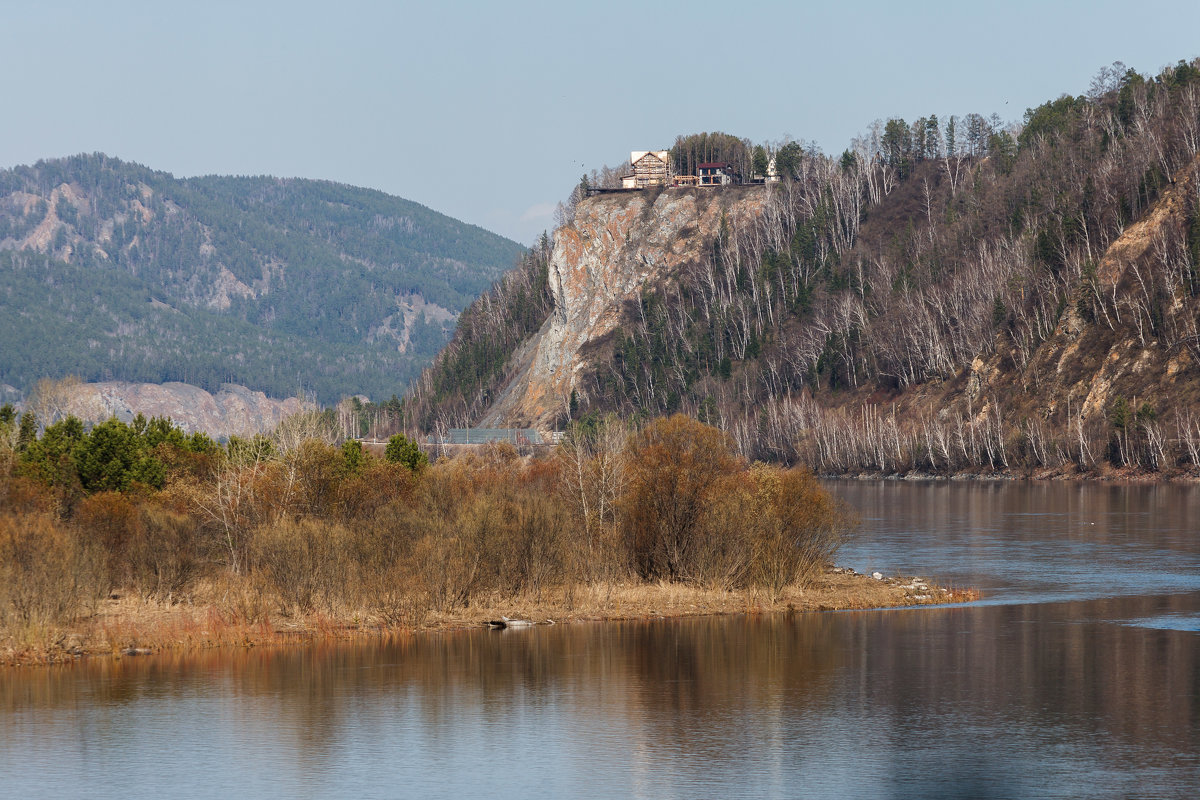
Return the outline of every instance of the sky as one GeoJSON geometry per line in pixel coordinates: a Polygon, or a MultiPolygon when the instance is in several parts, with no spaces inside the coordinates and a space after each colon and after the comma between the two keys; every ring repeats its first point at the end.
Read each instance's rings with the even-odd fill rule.
{"type": "Polygon", "coordinates": [[[652,2],[368,2],[361,0],[74,2],[0,0],[0,168],[95,151],[184,177],[208,174],[266,175],[324,179],[379,189],[528,244],[553,226],[553,210],[587,170],[624,161],[632,150],[668,148],[679,134],[717,130],[764,143],[796,138],[838,154],[875,119],[998,113],[1005,121],[1020,121],[1026,109],[1065,94],[1084,94],[1098,69],[1119,60],[1145,74],[1200,55],[1200,4],[1197,0],[948,2],[652,2]]]}

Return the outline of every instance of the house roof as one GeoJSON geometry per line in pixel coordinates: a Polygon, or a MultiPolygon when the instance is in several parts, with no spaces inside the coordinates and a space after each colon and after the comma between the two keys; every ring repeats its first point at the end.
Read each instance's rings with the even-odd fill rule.
{"type": "Polygon", "coordinates": [[[698,168],[730,168],[733,166],[727,162],[708,162],[706,163],[702,163],[698,165],[698,168]]]}
{"type": "Polygon", "coordinates": [[[666,158],[660,156],[654,152],[650,152],[630,164],[636,168],[638,164],[644,163],[651,164],[656,167],[666,167],[667,162],[666,158]]]}

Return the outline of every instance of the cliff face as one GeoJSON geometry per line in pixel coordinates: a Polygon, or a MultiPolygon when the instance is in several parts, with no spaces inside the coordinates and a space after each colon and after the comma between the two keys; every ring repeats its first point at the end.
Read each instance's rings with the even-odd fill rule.
{"type": "Polygon", "coordinates": [[[581,204],[577,219],[544,248],[539,270],[524,272],[471,308],[493,326],[473,325],[430,371],[413,407],[422,425],[552,425],[577,395],[579,414],[659,415],[683,412],[726,429],[749,458],[807,462],[821,470],[874,472],[1004,470],[1200,469],[1200,137],[1200,60],[1148,79],[1127,75],[1123,85],[1100,97],[1060,99],[1030,110],[1022,132],[993,131],[985,148],[950,145],[944,155],[880,153],[865,146],[836,158],[807,151],[784,181],[765,187],[606,195],[581,204]],[[523,321],[520,336],[503,336],[511,320],[523,321]]]}
{"type": "Polygon", "coordinates": [[[515,373],[480,424],[486,426],[549,426],[568,407],[570,396],[582,374],[592,365],[588,356],[589,347],[609,336],[620,324],[626,302],[637,300],[641,292],[667,280],[709,251],[723,224],[735,229],[761,214],[767,200],[766,186],[747,186],[719,190],[681,189],[600,195],[580,202],[574,222],[555,231],[548,281],[553,298],[553,312],[540,331],[514,354],[515,373]]]}
{"type": "Polygon", "coordinates": [[[90,402],[103,410],[103,417],[115,416],[128,423],[139,413],[147,417],[169,417],[185,431],[202,431],[217,439],[227,439],[231,434],[244,437],[263,432],[270,432],[284,418],[305,409],[298,398],[275,399],[237,384],[225,384],[214,394],[187,383],[143,384],[116,382],[95,383],[82,386],[85,395],[91,395],[90,402]]]}
{"type": "Polygon", "coordinates": [[[168,417],[186,432],[203,432],[221,441],[232,435],[247,437],[259,432],[270,432],[284,418],[305,410],[305,405],[297,398],[278,400],[236,384],[225,384],[214,395],[199,387],[179,382],[152,384],[113,381],[84,383],[68,379],[61,382],[51,382],[41,395],[33,397],[27,408],[44,420],[57,419],[70,414],[78,417],[86,423],[95,424],[114,416],[128,424],[140,413],[147,418],[168,417]]]}

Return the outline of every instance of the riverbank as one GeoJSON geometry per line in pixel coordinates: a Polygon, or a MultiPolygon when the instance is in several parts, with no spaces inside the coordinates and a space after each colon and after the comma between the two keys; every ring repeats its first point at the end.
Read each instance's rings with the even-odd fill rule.
{"type": "Polygon", "coordinates": [[[112,596],[100,603],[94,613],[67,627],[0,632],[0,665],[61,664],[86,657],[130,658],[160,652],[227,647],[245,647],[403,635],[473,628],[503,616],[560,624],[615,620],[884,608],[963,602],[979,599],[975,590],[941,587],[917,577],[873,577],[833,567],[803,587],[790,587],[773,601],[762,591],[736,591],[668,583],[597,582],[514,599],[483,598],[467,607],[447,612],[424,611],[416,607],[391,609],[388,613],[346,609],[297,615],[265,610],[250,587],[210,584],[188,602],[168,604],[133,596],[112,596]]]}
{"type": "Polygon", "coordinates": [[[1129,468],[1116,468],[1106,465],[1101,469],[1082,470],[1071,464],[1065,467],[1043,468],[1032,470],[985,470],[971,469],[955,471],[932,471],[916,469],[902,472],[877,472],[852,470],[843,472],[823,472],[818,475],[821,479],[912,481],[1044,481],[1126,484],[1176,484],[1191,485],[1200,483],[1200,475],[1191,469],[1174,468],[1158,471],[1148,471],[1129,468]]]}

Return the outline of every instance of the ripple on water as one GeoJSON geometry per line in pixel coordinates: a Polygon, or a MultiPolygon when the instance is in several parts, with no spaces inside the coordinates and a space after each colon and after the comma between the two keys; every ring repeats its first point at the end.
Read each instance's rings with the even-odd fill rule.
{"type": "Polygon", "coordinates": [[[1200,613],[1168,613],[1127,620],[1122,623],[1128,626],[1164,630],[1191,632],[1200,632],[1200,613]]]}

